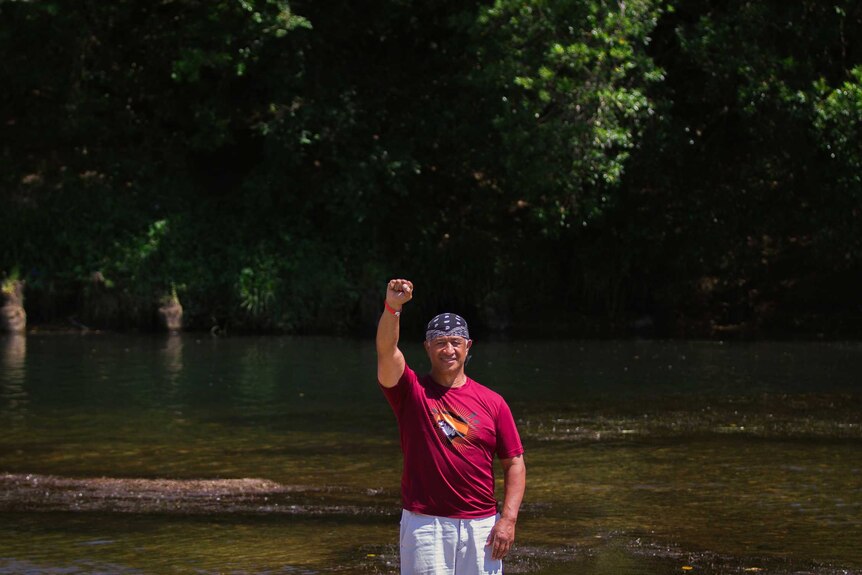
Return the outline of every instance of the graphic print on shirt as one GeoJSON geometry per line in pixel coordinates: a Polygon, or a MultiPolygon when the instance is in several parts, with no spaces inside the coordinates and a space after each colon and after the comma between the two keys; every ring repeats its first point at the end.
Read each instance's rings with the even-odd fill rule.
{"type": "Polygon", "coordinates": [[[451,445],[460,451],[468,446],[472,441],[476,434],[479,421],[477,414],[473,413],[461,412],[461,410],[450,408],[432,408],[431,412],[435,422],[438,433],[451,445]]]}

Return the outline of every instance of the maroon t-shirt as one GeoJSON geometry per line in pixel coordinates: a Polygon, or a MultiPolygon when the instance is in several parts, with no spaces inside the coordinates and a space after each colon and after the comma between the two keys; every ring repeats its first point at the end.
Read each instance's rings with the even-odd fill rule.
{"type": "Polygon", "coordinates": [[[494,495],[494,455],[504,460],[520,455],[524,452],[510,409],[500,395],[468,377],[465,384],[456,388],[441,387],[428,374],[420,378],[408,365],[397,384],[391,388],[381,387],[398,420],[404,461],[402,481],[402,500],[404,509],[416,513],[462,519],[488,518],[496,513],[496,501],[494,495]]]}

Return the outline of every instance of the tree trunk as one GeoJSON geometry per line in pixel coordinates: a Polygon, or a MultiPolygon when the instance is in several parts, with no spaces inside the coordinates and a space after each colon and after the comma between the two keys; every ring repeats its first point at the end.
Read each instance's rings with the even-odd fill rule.
{"type": "Polygon", "coordinates": [[[177,332],[182,330],[183,308],[178,299],[172,298],[159,307],[159,317],[164,327],[171,332],[177,332]]]}
{"type": "Polygon", "coordinates": [[[19,280],[12,280],[3,284],[2,295],[3,306],[0,309],[0,332],[11,333],[24,333],[26,329],[26,313],[24,307],[24,298],[23,294],[24,286],[24,282],[19,280]]]}

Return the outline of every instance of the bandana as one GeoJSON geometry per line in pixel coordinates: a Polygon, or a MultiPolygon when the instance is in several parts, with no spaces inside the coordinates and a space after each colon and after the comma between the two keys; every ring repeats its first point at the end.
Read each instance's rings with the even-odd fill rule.
{"type": "Polygon", "coordinates": [[[434,317],[428,324],[426,330],[426,340],[431,341],[437,338],[442,337],[458,336],[469,340],[470,338],[466,321],[459,315],[452,313],[444,313],[434,317]]]}

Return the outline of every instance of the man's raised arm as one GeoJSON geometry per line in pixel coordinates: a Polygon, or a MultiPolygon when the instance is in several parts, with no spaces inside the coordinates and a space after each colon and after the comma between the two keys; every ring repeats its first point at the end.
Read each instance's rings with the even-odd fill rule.
{"type": "Polygon", "coordinates": [[[378,379],[381,385],[388,388],[396,385],[405,369],[405,359],[398,347],[400,331],[400,315],[403,304],[412,299],[413,289],[412,282],[402,279],[391,279],[387,286],[384,309],[379,320],[376,339],[378,366],[378,379]]]}

